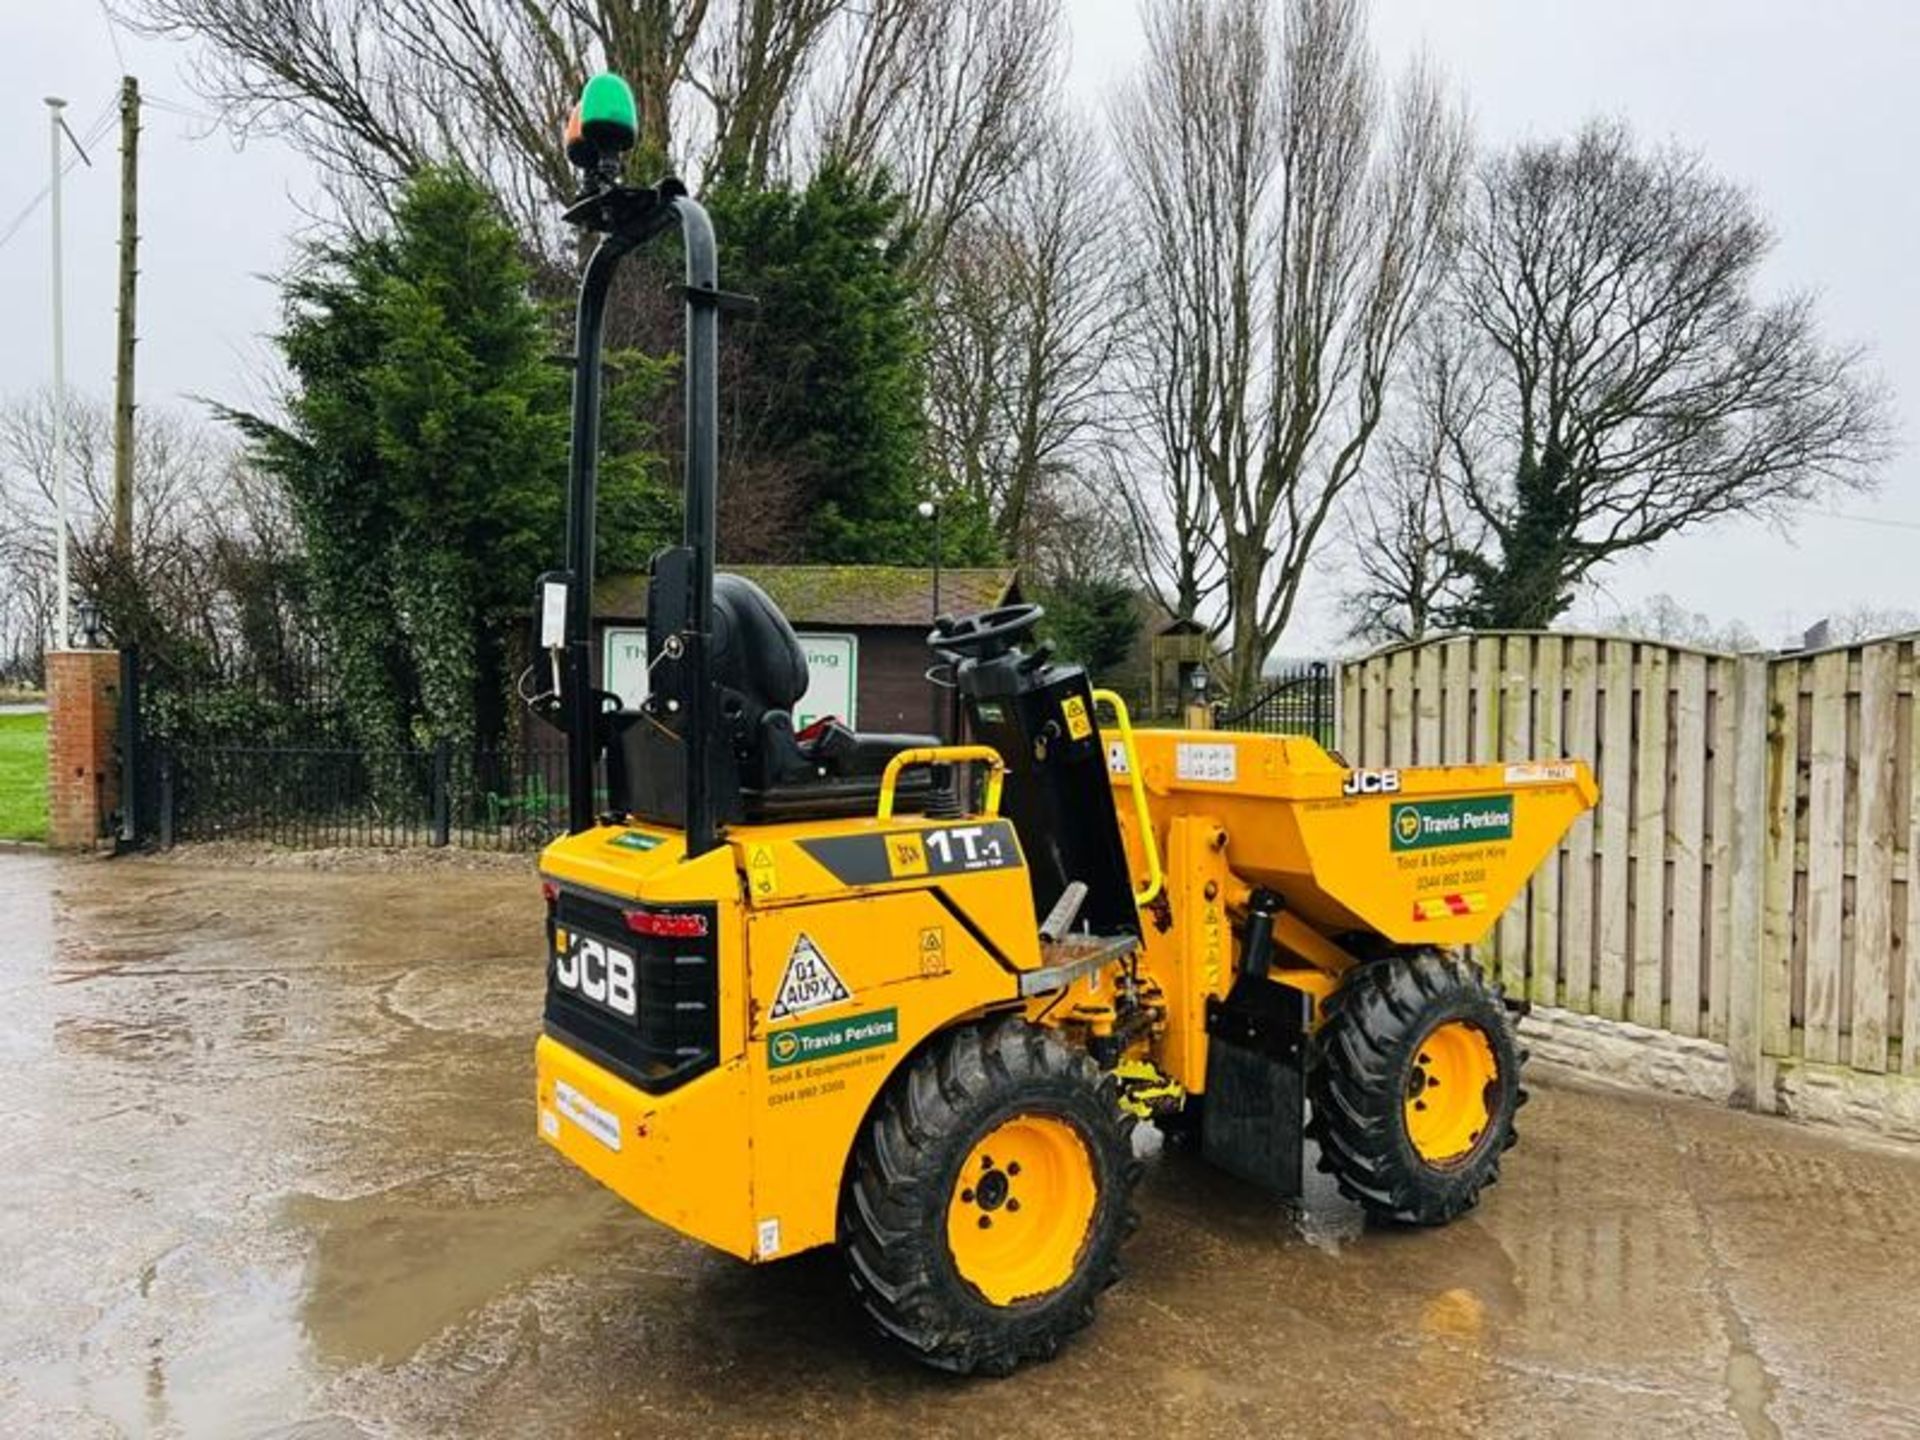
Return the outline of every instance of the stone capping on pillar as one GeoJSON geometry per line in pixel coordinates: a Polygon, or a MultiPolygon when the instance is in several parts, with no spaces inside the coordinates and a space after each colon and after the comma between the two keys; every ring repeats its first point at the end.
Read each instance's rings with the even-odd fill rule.
{"type": "Polygon", "coordinates": [[[95,849],[110,833],[110,819],[119,805],[115,742],[119,712],[120,656],[115,650],[59,650],[47,652],[49,845],[58,849],[95,849]]]}

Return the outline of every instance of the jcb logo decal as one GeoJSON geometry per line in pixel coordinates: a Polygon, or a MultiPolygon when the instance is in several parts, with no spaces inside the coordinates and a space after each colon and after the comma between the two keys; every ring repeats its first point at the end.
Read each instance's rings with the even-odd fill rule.
{"type": "Polygon", "coordinates": [[[556,945],[551,975],[555,983],[616,1014],[631,1019],[637,1015],[637,986],[636,963],[633,955],[617,947],[592,938],[563,931],[556,931],[556,945]]]}
{"type": "Polygon", "coordinates": [[[928,869],[926,853],[919,834],[895,834],[886,838],[889,873],[896,878],[926,874],[928,869]]]}
{"type": "Polygon", "coordinates": [[[1399,793],[1401,787],[1401,778],[1398,769],[1373,770],[1365,769],[1354,769],[1349,772],[1343,787],[1343,795],[1358,796],[1399,793]]]}

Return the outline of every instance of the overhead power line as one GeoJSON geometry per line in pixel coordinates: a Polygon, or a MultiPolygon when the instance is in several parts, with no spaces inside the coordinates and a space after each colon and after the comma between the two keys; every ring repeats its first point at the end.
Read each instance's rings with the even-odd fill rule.
{"type": "Polygon", "coordinates": [[[1854,514],[1836,511],[1820,511],[1821,517],[1886,528],[1920,531],[1920,521],[1854,514]]]}
{"type": "Polygon", "coordinates": [[[124,75],[128,71],[119,38],[118,25],[106,0],[98,0],[99,8],[107,27],[117,66],[124,75]]]}
{"type": "Polygon", "coordinates": [[[220,116],[181,102],[143,90],[142,94],[143,104],[172,115],[211,124],[220,124],[220,116]]]}

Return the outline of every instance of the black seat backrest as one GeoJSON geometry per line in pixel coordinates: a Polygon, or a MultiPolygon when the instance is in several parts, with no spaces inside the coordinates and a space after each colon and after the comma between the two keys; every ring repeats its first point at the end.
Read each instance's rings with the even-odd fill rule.
{"type": "MultiPolygon", "coordinates": [[[[899,750],[937,744],[935,736],[859,735],[836,723],[803,748],[790,716],[810,685],[805,654],[786,616],[757,584],[733,573],[714,575],[711,672],[720,713],[713,719],[723,742],[709,750],[716,808],[723,823],[798,819],[871,813],[886,764],[899,750]]],[[[687,627],[690,551],[667,549],[655,557],[649,588],[650,663],[656,682],[647,717],[630,711],[606,717],[609,787],[615,809],[666,825],[679,825],[684,809],[685,751],[680,738],[685,713],[661,704],[681,692],[680,663],[664,649],[667,639],[687,627]]],[[[925,767],[908,770],[895,791],[900,813],[923,812],[935,789],[933,774],[925,767]]]]}
{"type": "Polygon", "coordinates": [[[809,678],[805,654],[788,620],[761,587],[742,576],[723,572],[714,576],[714,633],[712,649],[712,673],[716,684],[739,695],[747,711],[742,717],[749,729],[758,725],[762,715],[773,710],[791,711],[808,689],[809,678]]]}

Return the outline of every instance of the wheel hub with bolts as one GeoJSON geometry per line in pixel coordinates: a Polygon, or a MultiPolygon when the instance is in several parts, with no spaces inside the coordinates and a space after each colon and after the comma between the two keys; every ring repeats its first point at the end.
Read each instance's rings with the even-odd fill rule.
{"type": "MultiPolygon", "coordinates": [[[[984,1212],[998,1211],[1004,1205],[1009,1213],[1018,1213],[1021,1203],[1012,1193],[1012,1180],[1022,1170],[1018,1161],[1010,1161],[1006,1169],[996,1168],[990,1156],[984,1156],[980,1159],[985,1172],[981,1174],[971,1189],[963,1189],[962,1202],[975,1204],[984,1212]]],[[[980,1228],[990,1228],[992,1221],[991,1213],[983,1213],[980,1218],[980,1228]]]]}
{"type": "Polygon", "coordinates": [[[1462,1020],[1442,1022],[1421,1039],[1412,1059],[1405,1090],[1404,1113],[1408,1135],[1420,1157],[1430,1164],[1448,1164],[1470,1153],[1486,1132],[1492,1115],[1487,1092],[1498,1081],[1498,1069],[1492,1046],[1479,1028],[1462,1020]]]}
{"type": "Polygon", "coordinates": [[[960,1167],[948,1216],[948,1246],[961,1277],[991,1303],[1005,1305],[1047,1294],[1071,1279],[1092,1222],[1097,1193],[1086,1143],[1071,1124],[1053,1115],[1021,1114],[999,1123],[976,1143],[960,1167]]]}

